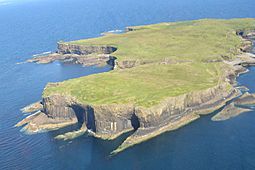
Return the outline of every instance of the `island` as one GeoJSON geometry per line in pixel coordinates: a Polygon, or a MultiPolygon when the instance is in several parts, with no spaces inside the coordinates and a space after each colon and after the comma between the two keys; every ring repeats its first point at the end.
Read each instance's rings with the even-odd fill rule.
{"type": "Polygon", "coordinates": [[[35,133],[47,130],[53,130],[80,122],[83,126],[78,131],[70,132],[56,137],[67,140],[70,135],[72,140],[75,133],[79,136],[85,132],[95,137],[107,140],[112,140],[127,132],[132,132],[112,154],[116,154],[132,146],[148,140],[165,132],[174,130],[194,121],[202,115],[211,113],[223,107],[231,100],[241,95],[240,91],[236,86],[236,76],[247,71],[246,67],[255,63],[254,55],[249,53],[252,47],[251,39],[255,37],[255,19],[246,18],[225,20],[219,19],[205,19],[190,21],[163,23],[151,25],[128,27],[123,34],[106,34],[102,37],[66,42],[59,42],[57,51],[46,56],[31,58],[29,62],[48,63],[58,60],[75,64],[103,66],[107,64],[112,66],[112,71],[96,74],[55,83],[49,83],[44,89],[40,106],[36,112],[16,125],[22,127],[28,133],[35,133]]]}

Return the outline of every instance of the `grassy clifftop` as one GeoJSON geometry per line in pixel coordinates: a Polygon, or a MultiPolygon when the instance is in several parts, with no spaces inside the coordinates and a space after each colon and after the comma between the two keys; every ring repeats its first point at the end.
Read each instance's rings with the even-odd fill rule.
{"type": "Polygon", "coordinates": [[[55,94],[59,94],[72,96],[81,102],[93,105],[102,104],[124,104],[128,103],[148,107],[153,106],[168,97],[171,97],[194,91],[206,89],[217,85],[222,79],[222,74],[226,66],[222,61],[222,57],[232,59],[240,52],[238,50],[242,44],[241,38],[236,35],[236,31],[241,30],[248,30],[255,29],[255,19],[234,19],[232,20],[203,20],[169,23],[164,23],[153,25],[133,27],[135,31],[128,32],[123,34],[108,34],[102,37],[90,39],[67,42],[69,44],[74,44],[90,46],[105,45],[109,45],[117,47],[117,51],[111,54],[116,57],[118,62],[131,61],[138,61],[146,64],[127,69],[118,69],[113,71],[65,81],[60,83],[56,86],[48,86],[45,90],[43,95],[48,96],[55,94]]]}
{"type": "Polygon", "coordinates": [[[236,30],[238,30],[254,28],[254,19],[236,19],[232,20],[204,20],[169,23],[164,23],[153,25],[133,27],[136,31],[132,31],[124,34],[109,34],[103,37],[68,42],[71,44],[90,45],[110,45],[115,46],[119,49],[113,54],[117,56],[119,61],[128,60],[151,60],[156,61],[168,58],[180,60],[186,60],[199,61],[209,59],[221,59],[221,55],[232,56],[236,53],[236,47],[240,46],[240,38],[236,36],[236,30]]]}

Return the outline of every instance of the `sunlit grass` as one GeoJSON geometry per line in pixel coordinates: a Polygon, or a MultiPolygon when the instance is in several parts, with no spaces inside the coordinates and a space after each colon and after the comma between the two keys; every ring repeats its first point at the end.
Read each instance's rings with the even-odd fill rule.
{"type": "Polygon", "coordinates": [[[130,69],[118,70],[65,81],[54,87],[48,87],[44,92],[44,96],[48,96],[56,93],[73,96],[82,103],[93,104],[113,104],[111,103],[123,104],[128,103],[148,107],[155,105],[167,97],[176,96],[190,92],[209,88],[218,84],[221,79],[223,66],[225,65],[221,62],[211,62],[221,60],[223,56],[227,56],[231,59],[236,57],[239,48],[242,44],[242,40],[236,34],[236,30],[255,29],[255,20],[251,19],[235,19],[233,20],[204,20],[170,23],[163,23],[154,25],[135,27],[136,31],[114,35],[112,34],[97,38],[84,40],[74,41],[68,43],[84,45],[113,45],[119,49],[111,55],[116,56],[118,61],[139,60],[152,61],[153,63],[135,67],[130,69]],[[169,64],[158,64],[165,60],[176,61],[169,64]]]}

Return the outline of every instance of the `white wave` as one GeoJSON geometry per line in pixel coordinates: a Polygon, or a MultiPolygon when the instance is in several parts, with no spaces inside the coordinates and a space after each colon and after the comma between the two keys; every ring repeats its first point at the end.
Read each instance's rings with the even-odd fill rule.
{"type": "Polygon", "coordinates": [[[107,31],[110,33],[120,33],[124,31],[122,30],[117,30],[119,29],[115,30],[107,31]]]}
{"type": "Polygon", "coordinates": [[[28,63],[26,62],[17,62],[16,64],[18,65],[28,63]]]}
{"type": "Polygon", "coordinates": [[[46,52],[35,54],[32,56],[35,57],[42,56],[52,53],[51,51],[48,51],[46,52]]]}
{"type": "Polygon", "coordinates": [[[112,30],[105,32],[101,33],[102,36],[109,34],[119,34],[125,32],[122,30],[112,30]]]}

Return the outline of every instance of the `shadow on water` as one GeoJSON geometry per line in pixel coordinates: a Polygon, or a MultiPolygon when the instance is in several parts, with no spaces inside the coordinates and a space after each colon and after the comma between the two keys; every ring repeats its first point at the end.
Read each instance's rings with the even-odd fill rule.
{"type": "Polygon", "coordinates": [[[47,132],[51,138],[54,138],[59,135],[64,134],[68,132],[76,131],[77,130],[81,128],[82,124],[78,123],[77,123],[73,125],[71,125],[63,128],[57,129],[59,130],[51,131],[47,132]]]}
{"type": "Polygon", "coordinates": [[[111,159],[111,157],[110,153],[123,143],[126,139],[127,138],[135,132],[134,129],[133,131],[127,132],[121,135],[117,138],[113,140],[106,140],[94,138],[94,143],[95,147],[96,147],[100,150],[101,150],[103,154],[101,155],[104,155],[106,159],[111,159]]]}

